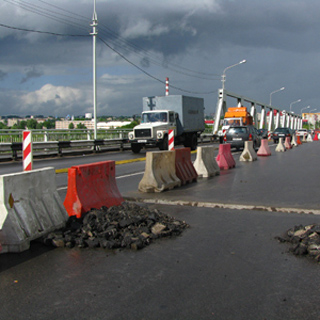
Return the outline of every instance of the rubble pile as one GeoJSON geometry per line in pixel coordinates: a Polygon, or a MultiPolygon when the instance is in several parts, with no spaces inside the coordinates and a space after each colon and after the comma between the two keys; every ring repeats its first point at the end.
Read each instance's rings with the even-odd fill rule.
{"type": "Polygon", "coordinates": [[[158,238],[180,235],[183,230],[189,226],[186,222],[177,220],[163,213],[156,209],[150,210],[133,203],[124,202],[121,206],[103,207],[100,209],[93,209],[84,214],[82,218],[78,219],[74,216],[69,218],[65,228],[53,232],[49,234],[43,239],[44,243],[58,247],[66,247],[70,248],[77,247],[84,248],[88,247],[93,248],[100,247],[109,249],[126,248],[137,250],[149,245],[152,241],[158,238]]]}
{"type": "Polygon", "coordinates": [[[275,237],[281,242],[288,242],[292,244],[291,248],[288,250],[295,255],[310,256],[318,262],[320,262],[320,224],[313,224],[311,225],[304,226],[302,225],[296,226],[288,230],[283,237],[275,237]]]}

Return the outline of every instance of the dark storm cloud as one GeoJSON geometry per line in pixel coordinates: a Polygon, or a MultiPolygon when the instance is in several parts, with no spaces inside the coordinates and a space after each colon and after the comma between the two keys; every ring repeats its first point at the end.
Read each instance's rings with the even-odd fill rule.
{"type": "MultiPolygon", "coordinates": [[[[320,66],[318,60],[319,43],[317,39],[320,32],[320,6],[317,0],[218,0],[179,0],[173,1],[117,0],[97,1],[98,35],[105,43],[98,41],[97,58],[99,76],[113,75],[112,82],[106,83],[99,78],[99,105],[103,113],[114,113],[129,114],[141,108],[141,97],[164,93],[164,85],[142,73],[134,65],[141,67],[160,80],[170,77],[170,83],[188,90],[199,92],[216,91],[220,86],[220,76],[224,68],[246,58],[247,64],[228,71],[226,84],[228,89],[261,101],[268,101],[270,92],[285,85],[286,90],[274,97],[274,101],[284,106],[301,97],[304,103],[316,103],[319,99],[317,85],[320,66]],[[185,68],[197,71],[200,79],[186,76],[185,68]],[[209,81],[201,73],[218,74],[215,81],[209,81]],[[121,81],[130,77],[134,73],[135,81],[121,81]],[[131,64],[106,45],[121,53],[131,64]]],[[[0,2],[0,23],[21,28],[67,34],[89,35],[86,37],[66,37],[0,28],[0,79],[3,83],[13,74],[20,74],[21,86],[29,83],[31,79],[39,85],[24,101],[27,109],[30,105],[36,113],[37,106],[42,111],[53,106],[70,114],[84,112],[91,108],[90,104],[91,94],[92,40],[90,36],[94,0],[46,1],[27,1],[59,16],[59,20],[24,10],[16,5],[18,1],[0,2]],[[72,70],[78,77],[67,83],[64,77],[70,77],[72,70]],[[76,90],[87,93],[87,99],[76,90]],[[55,6],[64,9],[59,11],[55,6]]],[[[18,109],[21,104],[20,97],[28,94],[17,87],[17,92],[10,101],[18,109]]],[[[214,93],[204,98],[213,109],[217,97],[214,93]]],[[[2,92],[1,98],[4,105],[9,97],[2,92]]],[[[186,94],[172,89],[173,94],[186,94]]]]}
{"type": "Polygon", "coordinates": [[[1,70],[0,71],[0,81],[4,79],[6,77],[7,73],[6,73],[1,70]]]}
{"type": "Polygon", "coordinates": [[[20,83],[24,83],[33,78],[37,78],[42,76],[43,74],[43,72],[38,70],[37,69],[34,65],[33,67],[27,68],[26,73],[25,71],[25,76],[22,78],[20,83]]]}

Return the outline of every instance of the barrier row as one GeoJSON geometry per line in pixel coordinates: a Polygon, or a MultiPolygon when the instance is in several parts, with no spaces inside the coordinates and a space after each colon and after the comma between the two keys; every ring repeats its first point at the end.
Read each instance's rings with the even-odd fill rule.
{"type": "MultiPolygon", "coordinates": [[[[105,161],[86,165],[73,166],[68,171],[68,187],[66,197],[62,204],[56,189],[54,168],[47,168],[0,176],[0,189],[2,190],[0,198],[0,252],[19,252],[29,249],[30,241],[45,235],[54,230],[64,226],[69,216],[76,215],[79,219],[86,212],[93,208],[108,207],[121,204],[123,199],[118,189],[115,179],[115,161],[105,161]]],[[[236,164],[232,155],[230,144],[220,144],[218,156],[213,155],[216,149],[212,146],[198,147],[196,160],[192,164],[190,148],[184,148],[171,151],[165,151],[147,152],[145,171],[143,177],[138,186],[140,192],[162,192],[190,183],[196,182],[199,177],[204,178],[213,177],[220,174],[220,170],[228,170],[234,168],[236,164]]],[[[271,156],[267,140],[263,140],[257,154],[254,149],[252,141],[245,142],[245,147],[240,157],[240,161],[256,161],[258,156],[271,156]]],[[[302,143],[299,137],[291,141],[288,137],[284,142],[281,137],[276,148],[276,152],[283,152],[302,143]]],[[[304,141],[317,141],[318,137],[313,139],[304,141]]]]}

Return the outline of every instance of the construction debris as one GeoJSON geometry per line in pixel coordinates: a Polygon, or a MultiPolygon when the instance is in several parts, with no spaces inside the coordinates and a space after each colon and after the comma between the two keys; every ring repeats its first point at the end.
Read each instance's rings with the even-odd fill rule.
{"type": "Polygon", "coordinates": [[[66,247],[71,248],[75,247],[84,248],[88,247],[93,248],[101,247],[109,249],[126,248],[137,250],[149,245],[152,241],[159,238],[180,235],[184,229],[189,227],[188,223],[176,219],[155,209],[151,210],[133,203],[125,202],[121,205],[108,208],[103,206],[101,209],[92,209],[79,219],[74,216],[70,217],[64,229],[58,230],[47,235],[43,240],[45,244],[52,245],[56,247],[66,247]]]}
{"type": "Polygon", "coordinates": [[[289,250],[291,252],[295,255],[310,256],[318,262],[320,262],[320,224],[312,224],[306,226],[300,225],[295,227],[288,230],[283,237],[276,237],[277,240],[281,242],[287,242],[292,244],[289,250]]]}

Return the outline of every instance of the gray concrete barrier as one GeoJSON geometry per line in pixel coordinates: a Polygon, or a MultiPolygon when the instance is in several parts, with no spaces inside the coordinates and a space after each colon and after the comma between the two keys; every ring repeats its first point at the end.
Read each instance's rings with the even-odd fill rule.
{"type": "Polygon", "coordinates": [[[253,161],[257,160],[257,154],[254,149],[253,146],[253,141],[245,141],[245,146],[243,151],[241,155],[240,156],[240,161],[253,161]]]}
{"type": "Polygon", "coordinates": [[[181,183],[180,179],[176,176],[175,165],[175,150],[171,151],[164,151],[146,152],[146,162],[144,175],[138,186],[139,191],[144,192],[161,192],[168,189],[172,189],[175,187],[180,187],[181,183]]]}
{"type": "Polygon", "coordinates": [[[45,168],[24,172],[5,175],[0,176],[0,242],[2,245],[2,249],[1,253],[10,252],[21,252],[28,249],[31,241],[44,235],[56,229],[64,226],[68,218],[68,215],[64,207],[56,189],[55,176],[55,168],[45,168]]]}
{"type": "Polygon", "coordinates": [[[216,148],[217,147],[209,146],[203,146],[197,148],[197,155],[196,159],[194,163],[194,166],[200,178],[201,177],[210,177],[221,174],[220,173],[220,169],[216,161],[214,153],[216,148]]]}

